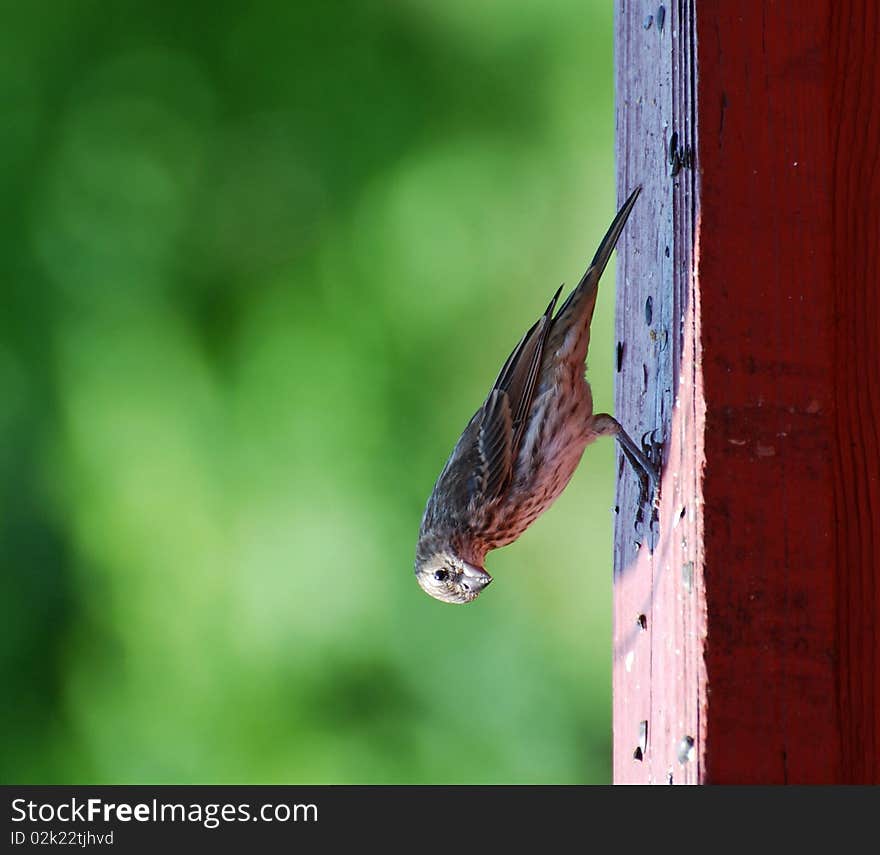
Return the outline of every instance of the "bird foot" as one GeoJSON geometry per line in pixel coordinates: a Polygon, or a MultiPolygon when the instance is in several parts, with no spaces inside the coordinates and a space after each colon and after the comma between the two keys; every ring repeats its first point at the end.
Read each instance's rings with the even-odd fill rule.
{"type": "MultiPolygon", "coordinates": [[[[648,476],[650,483],[650,503],[655,510],[659,509],[660,488],[663,442],[658,436],[658,429],[654,429],[643,434],[641,442],[643,456],[650,465],[648,472],[648,476]]],[[[646,494],[640,497],[647,504],[649,496],[646,494]]]]}
{"type": "Polygon", "coordinates": [[[627,434],[622,432],[618,436],[622,452],[631,465],[639,481],[640,491],[633,528],[639,533],[639,543],[641,543],[645,517],[645,507],[651,508],[648,524],[648,539],[649,551],[653,552],[659,523],[660,491],[660,467],[662,459],[662,442],[657,438],[657,430],[647,432],[643,435],[640,450],[627,434]]]}
{"type": "Polygon", "coordinates": [[[631,465],[639,481],[640,489],[638,507],[636,512],[635,527],[637,531],[641,529],[645,518],[644,509],[647,505],[651,508],[650,529],[654,529],[654,524],[659,521],[660,487],[660,478],[663,444],[658,430],[648,431],[643,435],[640,448],[618,421],[608,414],[595,415],[592,421],[592,429],[598,435],[610,435],[615,437],[625,458],[631,465]]]}
{"type": "Polygon", "coordinates": [[[640,486],[639,506],[641,515],[641,508],[649,504],[655,512],[659,507],[660,481],[660,466],[662,459],[662,441],[656,438],[657,430],[647,432],[642,436],[641,448],[638,448],[631,438],[622,429],[617,436],[622,452],[632,467],[639,480],[640,486]]]}

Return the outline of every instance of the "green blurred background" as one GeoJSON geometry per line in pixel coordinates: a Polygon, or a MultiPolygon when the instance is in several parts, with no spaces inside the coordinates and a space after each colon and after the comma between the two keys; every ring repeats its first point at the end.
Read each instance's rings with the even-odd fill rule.
{"type": "MultiPolygon", "coordinates": [[[[611,516],[614,450],[610,440],[594,445],[564,496],[516,545],[489,556],[495,585],[472,607],[450,607],[425,597],[413,578],[414,545],[424,502],[455,440],[522,332],[534,321],[560,282],[575,283],[614,212],[612,4],[600,0],[190,3],[52,2],[4,3],[0,55],[4,134],[0,135],[3,297],[0,367],[2,780],[7,783],[134,783],[607,782],[610,778],[611,516]]],[[[598,408],[612,407],[612,270],[604,277],[590,371],[598,408]]]]}

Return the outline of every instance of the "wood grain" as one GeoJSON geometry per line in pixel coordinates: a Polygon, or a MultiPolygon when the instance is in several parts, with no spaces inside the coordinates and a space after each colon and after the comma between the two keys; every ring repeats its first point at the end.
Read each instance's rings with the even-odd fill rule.
{"type": "Polygon", "coordinates": [[[624,348],[617,392],[617,417],[634,435],[658,427],[666,442],[660,518],[653,531],[635,527],[635,484],[626,472],[620,481],[615,545],[614,780],[622,782],[880,782],[880,644],[875,617],[880,609],[880,187],[880,66],[873,57],[880,38],[880,14],[868,0],[810,6],[792,3],[738,4],[681,2],[666,8],[662,31],[639,3],[622,2],[616,17],[620,194],[638,182],[645,188],[620,249],[617,334],[624,348]],[[636,749],[642,720],[649,734],[640,758],[636,749]],[[642,613],[647,628],[632,631],[642,613]]]}
{"type": "Polygon", "coordinates": [[[830,97],[830,181],[831,187],[832,291],[834,415],[832,522],[836,573],[837,654],[840,664],[837,676],[837,701],[841,732],[841,769],[846,781],[880,784],[880,634],[876,628],[880,608],[880,63],[877,59],[877,46],[880,41],[880,12],[876,3],[865,0],[831,5],[828,68],[834,82],[830,97]]]}
{"type": "Polygon", "coordinates": [[[702,517],[699,488],[700,461],[697,363],[694,357],[696,316],[691,271],[693,267],[695,174],[687,165],[694,149],[692,7],[647,14],[643,4],[625,3],[619,6],[616,24],[618,102],[617,107],[619,192],[640,183],[644,189],[625,235],[618,262],[617,338],[623,353],[616,389],[618,418],[637,440],[652,430],[664,443],[664,477],[659,523],[637,522],[638,486],[629,471],[623,471],[618,488],[615,551],[614,728],[614,780],[618,782],[694,783],[700,780],[705,679],[703,675],[702,640],[705,630],[702,589],[695,585],[694,571],[700,564],[702,517]],[[637,736],[647,721],[647,750],[638,752],[637,736]]]}

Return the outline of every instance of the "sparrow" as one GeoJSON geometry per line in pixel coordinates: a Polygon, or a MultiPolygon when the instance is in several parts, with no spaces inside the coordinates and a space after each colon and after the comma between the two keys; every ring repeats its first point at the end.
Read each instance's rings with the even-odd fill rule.
{"type": "Polygon", "coordinates": [[[656,488],[659,481],[655,466],[609,413],[594,414],[591,391],[584,372],[599,281],[639,194],[637,186],[614,218],[584,276],[555,312],[562,286],[557,290],[543,314],[522,337],[502,367],[484,402],[468,423],[439,476],[426,505],[420,527],[416,551],[415,574],[420,587],[431,596],[446,603],[470,603],[493,579],[483,565],[488,551],[513,543],[557,498],[569,482],[587,446],[600,436],[614,436],[641,480],[643,498],[650,483],[656,488]]]}

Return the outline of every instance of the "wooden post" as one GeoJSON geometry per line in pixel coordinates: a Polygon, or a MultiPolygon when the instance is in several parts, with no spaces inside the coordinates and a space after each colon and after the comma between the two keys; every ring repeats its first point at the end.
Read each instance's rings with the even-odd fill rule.
{"type": "Polygon", "coordinates": [[[880,176],[880,11],[873,0],[732,3],[686,0],[666,6],[623,0],[616,19],[618,168],[621,199],[637,183],[644,188],[619,247],[617,417],[636,439],[654,428],[664,443],[660,520],[636,519],[636,479],[621,469],[615,535],[614,773],[616,783],[880,783],[880,176]]]}

